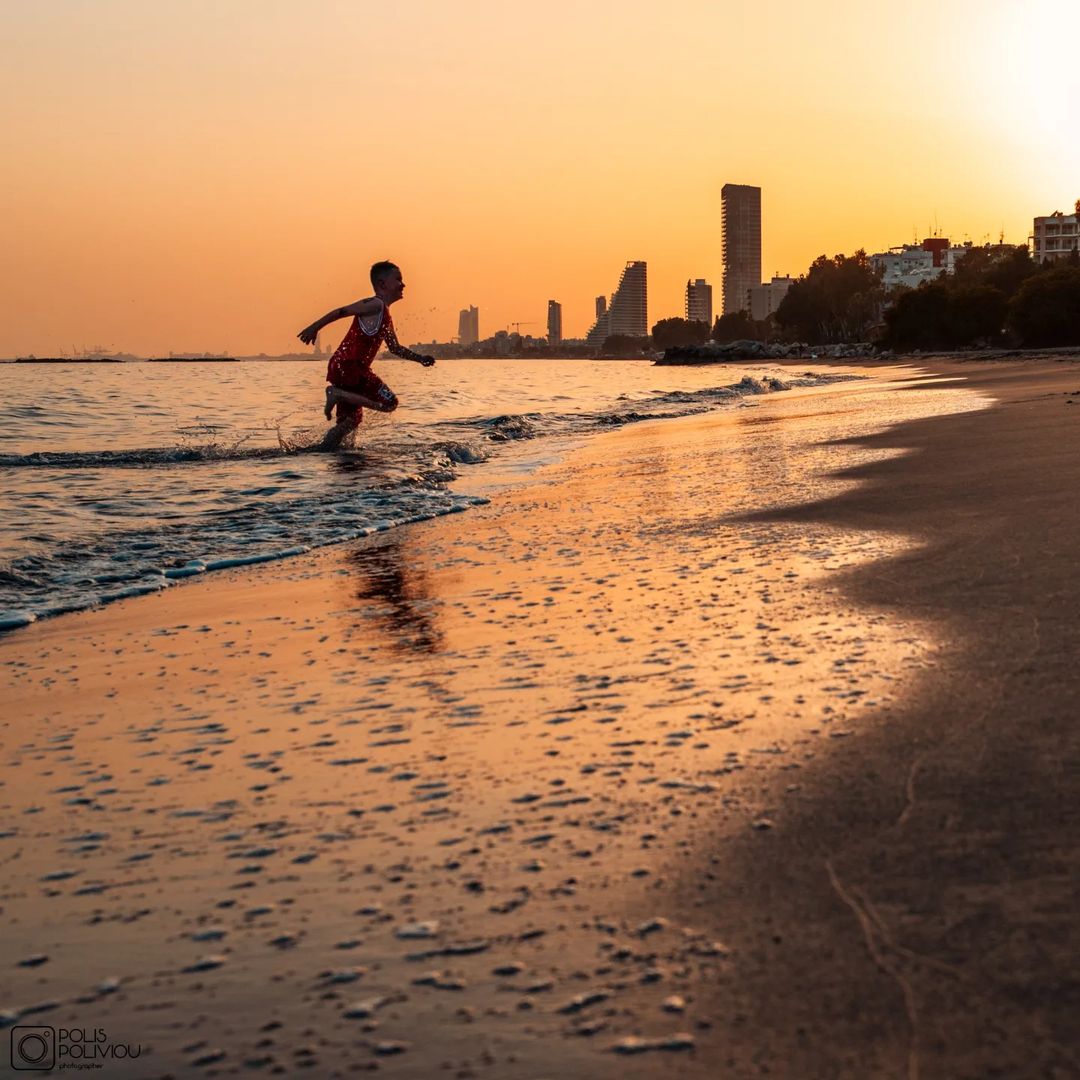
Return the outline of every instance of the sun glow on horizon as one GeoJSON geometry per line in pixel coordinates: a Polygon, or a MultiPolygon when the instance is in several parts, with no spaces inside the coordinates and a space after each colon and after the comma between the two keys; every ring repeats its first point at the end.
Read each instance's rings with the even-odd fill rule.
{"type": "Polygon", "coordinates": [[[725,182],[753,183],[763,188],[763,272],[800,274],[817,255],[889,247],[935,228],[956,239],[1026,241],[1034,215],[1073,207],[1080,168],[1080,144],[1068,135],[1080,79],[1053,47],[1080,31],[1079,11],[1059,0],[908,3],[777,0],[771,7],[693,0],[660,20],[645,1],[503,5],[484,0],[363,11],[337,0],[234,0],[230,3],[122,0],[72,0],[63,7],[6,5],[0,47],[0,113],[11,154],[3,197],[9,238],[3,269],[0,356],[102,342],[127,351],[290,352],[297,329],[332,306],[365,294],[367,265],[387,256],[403,265],[410,290],[394,316],[403,338],[452,338],[460,307],[479,306],[482,335],[519,321],[542,334],[548,299],[562,301],[566,335],[582,335],[591,321],[594,296],[611,293],[626,260],[649,262],[649,321],[682,313],[685,280],[705,276],[720,296],[720,189],[725,182]]]}

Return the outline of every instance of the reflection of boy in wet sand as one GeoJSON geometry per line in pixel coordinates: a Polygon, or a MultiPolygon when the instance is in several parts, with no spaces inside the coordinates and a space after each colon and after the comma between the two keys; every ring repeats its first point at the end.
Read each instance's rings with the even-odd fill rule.
{"type": "Polygon", "coordinates": [[[398,399],[391,389],[370,369],[382,343],[394,354],[429,367],[435,363],[434,357],[421,355],[400,345],[396,337],[389,309],[391,304],[403,297],[404,285],[400,269],[392,262],[377,262],[369,271],[375,296],[333,310],[301,331],[298,336],[303,343],[311,345],[322,327],[349,315],[355,316],[352,324],[328,365],[325,412],[329,420],[336,405],[337,419],[318,449],[334,450],[361,423],[363,406],[382,412],[393,412],[398,406],[398,399]]]}

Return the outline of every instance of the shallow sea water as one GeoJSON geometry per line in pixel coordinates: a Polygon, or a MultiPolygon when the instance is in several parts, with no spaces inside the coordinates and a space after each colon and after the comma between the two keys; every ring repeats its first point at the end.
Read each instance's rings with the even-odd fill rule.
{"type": "Polygon", "coordinates": [[[473,506],[494,488],[555,460],[574,441],[629,423],[738,406],[756,395],[851,378],[819,367],[796,374],[767,365],[656,367],[644,361],[482,361],[444,361],[431,370],[400,362],[379,362],[378,369],[400,396],[403,406],[391,416],[368,413],[353,446],[334,454],[309,452],[328,427],[322,416],[323,371],[320,362],[279,362],[0,366],[0,468],[6,511],[0,520],[0,631],[51,615],[157,590],[214,569],[280,558],[473,506]]]}

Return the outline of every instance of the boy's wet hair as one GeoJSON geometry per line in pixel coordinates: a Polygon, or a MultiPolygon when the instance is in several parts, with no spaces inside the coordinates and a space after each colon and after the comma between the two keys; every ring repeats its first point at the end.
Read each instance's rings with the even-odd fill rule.
{"type": "Polygon", "coordinates": [[[380,282],[389,276],[395,271],[401,270],[397,265],[389,261],[379,261],[372,265],[370,272],[370,278],[372,286],[377,288],[380,282]]]}

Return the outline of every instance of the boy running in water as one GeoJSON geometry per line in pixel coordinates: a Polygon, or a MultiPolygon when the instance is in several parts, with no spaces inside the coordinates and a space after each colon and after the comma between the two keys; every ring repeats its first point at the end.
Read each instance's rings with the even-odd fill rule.
{"type": "Polygon", "coordinates": [[[383,342],[393,354],[429,367],[436,363],[433,357],[419,354],[402,346],[397,339],[388,307],[402,298],[404,289],[401,271],[394,263],[383,261],[372,265],[370,275],[375,296],[333,310],[301,331],[297,337],[306,344],[313,344],[319,331],[328,324],[351,314],[354,321],[328,363],[325,414],[329,420],[336,405],[337,421],[318,448],[332,451],[361,423],[363,406],[382,412],[393,412],[398,406],[397,396],[370,368],[383,342]]]}

